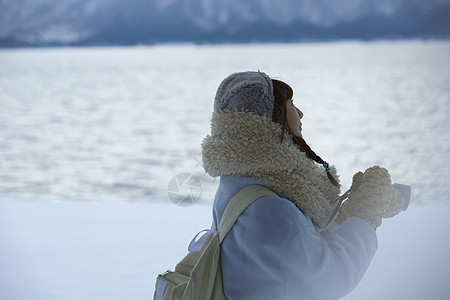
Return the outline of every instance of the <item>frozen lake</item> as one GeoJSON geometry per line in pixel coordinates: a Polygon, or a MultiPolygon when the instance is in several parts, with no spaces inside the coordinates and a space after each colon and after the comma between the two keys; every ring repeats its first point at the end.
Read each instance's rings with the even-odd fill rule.
{"type": "Polygon", "coordinates": [[[375,164],[389,168],[393,181],[411,184],[413,189],[412,201],[424,203],[449,202],[450,156],[450,42],[359,42],[292,44],[198,46],[190,45],[172,45],[144,47],[26,49],[20,50],[0,50],[0,199],[168,201],[167,186],[172,177],[180,173],[193,173],[202,183],[201,201],[210,202],[217,182],[204,174],[200,161],[201,141],[208,132],[214,94],[221,80],[234,71],[260,70],[287,82],[294,88],[296,105],[304,111],[303,127],[304,137],[317,153],[338,168],[344,188],[350,186],[352,174],[375,164]]]}

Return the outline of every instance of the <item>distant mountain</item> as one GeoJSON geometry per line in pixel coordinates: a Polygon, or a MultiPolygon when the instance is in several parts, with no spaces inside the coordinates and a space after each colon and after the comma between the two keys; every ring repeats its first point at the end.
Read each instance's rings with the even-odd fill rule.
{"type": "Polygon", "coordinates": [[[450,38],[450,0],[267,0],[70,0],[0,0],[0,46],[92,45],[126,45],[168,42],[220,43],[229,42],[280,42],[313,40],[423,38],[450,38]]]}

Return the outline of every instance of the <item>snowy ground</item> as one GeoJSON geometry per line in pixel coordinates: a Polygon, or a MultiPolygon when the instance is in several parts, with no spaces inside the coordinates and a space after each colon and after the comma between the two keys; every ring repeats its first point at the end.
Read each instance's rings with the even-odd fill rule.
{"type": "MultiPolygon", "coordinates": [[[[123,202],[119,203],[23,201],[0,201],[0,300],[79,299],[152,299],[155,278],[158,273],[174,267],[177,261],[184,256],[189,241],[196,232],[208,227],[211,221],[210,205],[200,204],[185,208],[166,203],[141,203],[123,202]]],[[[450,288],[448,280],[450,276],[450,205],[416,205],[410,206],[407,212],[385,222],[378,231],[379,251],[360,285],[344,299],[400,299],[417,300],[422,299],[445,300],[450,299],[450,288]]]]}

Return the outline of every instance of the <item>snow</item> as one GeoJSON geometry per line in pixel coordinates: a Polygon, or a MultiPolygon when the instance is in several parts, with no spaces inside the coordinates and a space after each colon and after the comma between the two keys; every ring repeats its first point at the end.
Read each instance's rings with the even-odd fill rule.
{"type": "Polygon", "coordinates": [[[340,170],[343,187],[350,185],[352,174],[378,163],[388,169],[393,181],[412,185],[412,204],[407,212],[385,222],[378,231],[379,251],[360,285],[344,299],[450,299],[448,280],[450,273],[450,234],[449,169],[441,166],[449,165],[450,134],[449,67],[450,42],[365,42],[290,44],[197,46],[191,45],[177,46],[0,50],[0,95],[0,300],[81,299],[152,299],[156,274],[172,268],[185,254],[191,237],[211,224],[211,201],[217,182],[205,174],[201,165],[201,141],[209,131],[213,95],[222,79],[234,71],[259,69],[290,83],[296,92],[295,100],[304,113],[304,134],[313,149],[340,170]],[[179,207],[164,199],[170,180],[182,172],[198,176],[202,186],[201,201],[192,207],[179,207]]]}
{"type": "MultiPolygon", "coordinates": [[[[33,299],[152,299],[157,274],[172,268],[186,254],[189,241],[199,231],[209,227],[211,220],[211,204],[198,203],[189,207],[179,207],[171,203],[66,201],[62,202],[2,200],[0,204],[0,299],[10,300],[33,299]]],[[[345,300],[360,299],[430,299],[439,300],[450,299],[450,288],[447,281],[450,276],[450,205],[428,205],[412,204],[406,212],[384,222],[378,230],[379,249],[368,271],[360,284],[345,300]]]]}

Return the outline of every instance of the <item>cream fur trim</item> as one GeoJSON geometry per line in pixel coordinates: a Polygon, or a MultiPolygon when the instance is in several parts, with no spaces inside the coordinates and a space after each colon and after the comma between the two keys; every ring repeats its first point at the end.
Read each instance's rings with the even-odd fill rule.
{"type": "MultiPolygon", "coordinates": [[[[293,144],[291,135],[286,130],[282,143],[281,138],[282,129],[280,124],[274,122],[267,118],[249,112],[231,111],[224,111],[212,114],[211,133],[202,141],[202,153],[203,167],[208,174],[214,177],[225,175],[252,177],[263,181],[270,185],[276,193],[282,193],[300,209],[309,216],[317,227],[326,225],[336,205],[330,203],[339,197],[339,189],[331,184],[323,167],[311,160],[293,144]]],[[[332,175],[338,180],[335,168],[331,166],[332,175]]]]}

